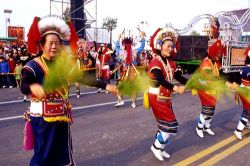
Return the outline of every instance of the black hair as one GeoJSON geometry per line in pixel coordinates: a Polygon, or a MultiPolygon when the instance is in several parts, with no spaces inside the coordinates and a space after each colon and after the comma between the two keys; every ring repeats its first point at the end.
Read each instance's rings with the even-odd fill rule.
{"type": "Polygon", "coordinates": [[[97,42],[95,41],[93,42],[95,49],[96,52],[97,50],[97,42]]]}
{"type": "Polygon", "coordinates": [[[40,41],[40,44],[43,46],[44,45],[46,41],[46,36],[48,35],[44,35],[44,37],[43,35],[40,41]]]}
{"type": "Polygon", "coordinates": [[[248,56],[246,56],[245,62],[246,66],[248,64],[250,64],[250,57],[248,56]]]}
{"type": "Polygon", "coordinates": [[[107,48],[112,49],[112,45],[109,43],[108,45],[107,43],[107,48]]]}
{"type": "Polygon", "coordinates": [[[155,49],[155,53],[158,55],[161,55],[161,50],[157,49],[155,49]]]}

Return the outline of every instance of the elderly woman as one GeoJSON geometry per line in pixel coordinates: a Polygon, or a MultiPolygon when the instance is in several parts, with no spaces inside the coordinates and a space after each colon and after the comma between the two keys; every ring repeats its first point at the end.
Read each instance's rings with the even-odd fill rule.
{"type": "Polygon", "coordinates": [[[161,28],[156,31],[151,39],[151,47],[155,54],[154,58],[150,62],[148,67],[148,71],[149,77],[152,82],[148,92],[149,98],[149,103],[152,109],[156,120],[158,124],[158,131],[156,132],[155,141],[151,147],[151,149],[157,159],[164,161],[163,157],[170,158],[170,156],[164,149],[169,140],[170,135],[177,133],[178,125],[175,115],[172,108],[172,92],[183,93],[185,88],[182,86],[178,86],[173,84],[173,77],[184,85],[186,83],[187,79],[181,76],[181,72],[176,70],[176,65],[172,59],[172,55],[174,52],[177,39],[177,33],[171,29],[165,28],[161,28]]]}
{"type": "MultiPolygon", "coordinates": [[[[63,165],[75,165],[72,152],[72,142],[70,129],[70,125],[72,121],[71,112],[71,107],[68,101],[68,87],[59,88],[50,93],[46,93],[43,85],[45,76],[49,74],[48,71],[54,69],[51,65],[59,54],[58,53],[62,46],[62,41],[69,41],[70,45],[75,45],[71,43],[75,41],[71,37],[75,35],[72,29],[72,24],[68,24],[62,19],[55,17],[46,17],[41,19],[36,16],[30,30],[28,36],[28,48],[31,53],[37,53],[40,46],[42,51],[41,56],[37,56],[25,65],[22,70],[22,78],[21,89],[22,93],[30,96],[31,103],[28,115],[30,115],[29,119],[33,133],[34,147],[34,154],[30,162],[30,165],[42,166],[47,165],[52,165],[56,166],[63,165]]],[[[92,85],[108,89],[112,86],[102,82],[93,82],[90,83],[92,85]]]]}

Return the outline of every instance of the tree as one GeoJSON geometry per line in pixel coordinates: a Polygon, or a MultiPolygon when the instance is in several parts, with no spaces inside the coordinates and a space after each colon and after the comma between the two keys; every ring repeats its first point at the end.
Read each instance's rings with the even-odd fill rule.
{"type": "Polygon", "coordinates": [[[105,17],[107,18],[103,19],[103,23],[102,27],[108,30],[109,33],[110,31],[110,43],[112,46],[112,31],[117,27],[117,23],[118,19],[117,18],[105,17]]]}
{"type": "Polygon", "coordinates": [[[67,6],[65,10],[64,10],[62,15],[63,19],[68,20],[70,19],[70,8],[68,7],[67,6]]]}

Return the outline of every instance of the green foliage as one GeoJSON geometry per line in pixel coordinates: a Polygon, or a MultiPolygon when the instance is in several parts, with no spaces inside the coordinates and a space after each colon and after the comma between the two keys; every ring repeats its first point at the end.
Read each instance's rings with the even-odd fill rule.
{"type": "Polygon", "coordinates": [[[214,95],[215,93],[217,97],[220,97],[225,94],[227,89],[226,90],[225,83],[226,82],[224,79],[214,75],[212,72],[204,74],[205,73],[201,73],[198,69],[197,71],[193,73],[191,77],[189,79],[185,86],[186,89],[191,89],[202,90],[207,91],[214,92],[214,95]]]}
{"type": "Polygon", "coordinates": [[[237,93],[243,97],[249,102],[250,102],[250,89],[246,88],[248,87],[244,87],[240,86],[242,87],[238,87],[236,91],[237,93]]]}
{"type": "Polygon", "coordinates": [[[74,82],[77,79],[82,75],[80,71],[77,67],[77,64],[73,62],[73,61],[68,54],[66,50],[62,50],[56,57],[53,64],[51,64],[48,70],[48,74],[45,77],[44,84],[44,88],[47,93],[53,92],[54,91],[59,88],[67,88],[69,82],[72,81],[74,82]]]}
{"type": "Polygon", "coordinates": [[[130,80],[129,78],[127,79],[121,80],[118,85],[118,89],[121,94],[125,96],[130,96],[134,93],[142,93],[148,88],[150,84],[149,79],[146,73],[141,73],[141,74],[133,79],[130,80]]]}

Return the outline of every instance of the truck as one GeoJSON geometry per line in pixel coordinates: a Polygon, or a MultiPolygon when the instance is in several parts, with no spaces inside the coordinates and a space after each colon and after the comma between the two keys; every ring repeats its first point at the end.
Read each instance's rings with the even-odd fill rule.
{"type": "Polygon", "coordinates": [[[206,56],[206,52],[209,47],[217,40],[221,40],[223,44],[226,49],[226,54],[222,56],[222,71],[226,74],[233,74],[238,75],[239,73],[245,65],[244,62],[245,56],[244,54],[245,50],[250,43],[250,39],[249,35],[243,35],[243,26],[249,26],[250,12],[250,8],[248,8],[243,10],[244,12],[240,18],[232,12],[220,12],[213,15],[209,14],[205,14],[199,15],[193,18],[187,26],[182,29],[178,29],[174,28],[171,24],[167,24],[166,26],[175,30],[179,35],[179,50],[174,59],[180,69],[185,73],[191,73],[195,71],[199,65],[202,59],[206,56]],[[203,32],[207,34],[204,36],[198,36],[186,35],[199,21],[205,19],[209,21],[204,28],[203,32]]]}
{"type": "Polygon", "coordinates": [[[174,56],[174,60],[180,69],[185,73],[191,74],[192,73],[196,70],[200,63],[203,58],[205,58],[207,49],[208,49],[208,40],[209,40],[208,36],[199,36],[188,35],[184,36],[179,36],[178,40],[179,44],[179,49],[175,57],[174,56]]]}

